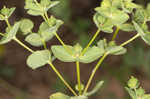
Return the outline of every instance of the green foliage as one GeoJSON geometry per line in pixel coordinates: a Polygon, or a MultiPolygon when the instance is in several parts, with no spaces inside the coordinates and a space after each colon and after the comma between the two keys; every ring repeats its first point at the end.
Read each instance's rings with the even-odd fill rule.
{"type": "Polygon", "coordinates": [[[0,44],[5,44],[9,42],[15,38],[20,25],[20,23],[18,21],[10,30],[9,32],[4,34],[3,38],[0,40],[0,44]]]}
{"type": "Polygon", "coordinates": [[[41,23],[40,27],[39,28],[38,33],[31,33],[25,38],[25,42],[26,41],[33,46],[38,47],[43,45],[43,42],[46,42],[52,39],[57,31],[58,29],[63,23],[61,20],[58,20],[52,16],[51,17],[48,21],[49,21],[49,25],[45,22],[41,23]]]}
{"type": "MultiPolygon", "coordinates": [[[[50,99],[88,99],[88,97],[96,93],[100,89],[104,82],[102,81],[98,82],[92,91],[88,92],[88,89],[96,72],[99,68],[104,60],[108,55],[124,55],[127,51],[127,49],[123,47],[128,44],[140,36],[149,46],[150,44],[150,34],[147,23],[150,21],[150,4],[145,8],[142,7],[134,3],[133,0],[103,0],[100,6],[95,8],[96,12],[93,17],[93,20],[96,25],[98,29],[91,40],[85,48],[84,48],[79,44],[72,46],[65,44],[62,40],[57,33],[58,29],[64,22],[58,19],[53,16],[49,17],[48,13],[47,13],[49,9],[53,8],[55,6],[59,3],[58,1],[44,0],[36,1],[38,0],[25,0],[25,8],[28,14],[35,16],[41,16],[45,21],[40,24],[38,32],[31,32],[34,27],[34,23],[29,19],[23,19],[19,22],[16,22],[12,27],[8,19],[11,16],[15,9],[16,8],[7,8],[4,6],[0,11],[0,20],[4,20],[8,26],[5,30],[6,32],[5,34],[1,33],[2,39],[0,40],[0,44],[5,44],[13,40],[15,41],[26,49],[32,53],[27,59],[27,64],[30,68],[35,69],[42,67],[47,64],[49,64],[53,70],[64,84],[65,84],[75,96],[69,96],[59,92],[55,93],[50,96],[50,99]],[[78,95],[66,81],[62,76],[60,72],[56,69],[52,62],[56,58],[61,61],[66,62],[76,62],[77,80],[78,84],[76,84],[76,89],[79,93],[78,95]],[[95,61],[99,59],[92,72],[86,86],[82,85],[80,77],[80,63],[90,63],[95,61]],[[115,39],[120,29],[121,30],[126,32],[137,31],[137,35],[119,45],[116,44],[115,39]],[[113,33],[113,29],[115,26],[116,30],[113,35],[112,40],[108,42],[106,39],[102,39],[97,42],[97,45],[91,46],[94,41],[98,35],[100,31],[108,33],[113,33]],[[19,29],[26,35],[25,40],[27,42],[33,46],[38,47],[43,45],[44,49],[35,51],[30,48],[20,41],[16,36],[19,29]],[[48,48],[46,43],[55,36],[62,45],[53,45],[48,48]]],[[[125,88],[133,99],[149,99],[150,95],[145,93],[144,89],[140,87],[137,79],[132,76],[128,83],[128,87],[125,88]]],[[[78,28],[76,28],[76,32],[83,31],[87,28],[88,24],[87,23],[83,25],[77,22],[78,28]]],[[[64,13],[64,11],[61,12],[64,13]]]]}
{"type": "Polygon", "coordinates": [[[45,11],[46,12],[51,8],[55,6],[60,2],[56,1],[46,0],[41,0],[39,4],[36,0],[25,0],[25,9],[27,9],[27,13],[34,16],[44,15],[45,11]]]}
{"type": "Polygon", "coordinates": [[[55,57],[64,62],[73,62],[78,61],[82,63],[90,63],[96,60],[101,56],[104,54],[104,50],[99,48],[95,46],[91,47],[89,47],[85,54],[81,56],[80,55],[82,51],[82,47],[78,44],[76,44],[76,45],[72,47],[73,46],[68,46],[68,45],[66,46],[70,52],[71,53],[67,52],[67,50],[62,46],[57,46],[59,45],[55,46],[51,46],[53,47],[51,49],[55,57]]]}
{"type": "Polygon", "coordinates": [[[133,21],[135,28],[136,29],[138,33],[145,42],[149,45],[150,45],[150,33],[147,29],[146,33],[137,23],[133,21]]]}
{"type": "Polygon", "coordinates": [[[133,31],[135,30],[133,26],[134,25],[132,25],[126,22],[129,20],[129,16],[128,13],[132,13],[134,8],[139,8],[141,7],[136,4],[131,1],[133,0],[103,0],[100,7],[95,8],[96,13],[93,18],[94,21],[97,27],[103,31],[107,33],[112,33],[113,31],[112,27],[113,28],[115,26],[119,27],[120,30],[126,31],[128,32],[133,31]]]}
{"type": "Polygon", "coordinates": [[[43,45],[42,39],[40,35],[36,33],[33,33],[29,35],[25,38],[25,41],[32,45],[33,46],[38,46],[36,47],[43,45]]]}
{"type": "Polygon", "coordinates": [[[98,13],[96,13],[93,18],[94,21],[97,27],[101,29],[103,31],[108,33],[112,33],[113,31],[112,27],[113,29],[113,25],[111,21],[98,13]]]}
{"type": "Polygon", "coordinates": [[[128,32],[130,32],[135,31],[135,27],[130,23],[126,23],[124,24],[118,25],[117,27],[123,31],[128,32]]]}
{"type": "Polygon", "coordinates": [[[13,13],[15,10],[14,6],[13,8],[6,8],[6,6],[4,6],[0,11],[0,20],[5,20],[9,18],[13,13]]]}
{"type": "Polygon", "coordinates": [[[31,20],[27,19],[23,19],[22,21],[21,19],[20,30],[24,33],[22,34],[27,35],[29,33],[31,33],[34,26],[33,22],[31,20]]]}
{"type": "Polygon", "coordinates": [[[47,50],[40,50],[42,51],[37,51],[33,53],[28,57],[27,62],[28,66],[33,69],[35,69],[43,66],[49,62],[50,60],[51,62],[51,53],[47,50]]]}
{"type": "Polygon", "coordinates": [[[126,49],[124,47],[118,46],[116,45],[114,41],[112,41],[107,44],[107,43],[106,39],[104,39],[99,41],[98,40],[97,46],[102,49],[106,51],[104,52],[106,52],[112,55],[121,55],[126,53],[126,49]]]}
{"type": "Polygon", "coordinates": [[[145,90],[141,87],[139,85],[138,79],[132,76],[131,77],[128,82],[128,87],[125,87],[128,92],[132,98],[133,99],[150,99],[150,94],[146,94],[145,90]]]}
{"type": "Polygon", "coordinates": [[[70,99],[70,97],[62,93],[58,92],[56,93],[51,95],[50,98],[51,99],[70,99]]]}

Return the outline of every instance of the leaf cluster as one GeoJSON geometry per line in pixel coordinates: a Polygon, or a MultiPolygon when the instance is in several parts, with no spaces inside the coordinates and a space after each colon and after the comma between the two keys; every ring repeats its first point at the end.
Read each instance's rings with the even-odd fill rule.
{"type": "Polygon", "coordinates": [[[93,18],[94,21],[97,27],[101,29],[103,31],[107,33],[112,33],[113,31],[113,27],[116,26],[114,27],[119,27],[119,29],[125,31],[130,32],[135,30],[133,25],[130,23],[128,23],[129,17],[130,19],[129,14],[133,12],[133,9],[138,8],[140,7],[136,4],[131,1],[133,0],[103,0],[100,6],[100,7],[95,8],[96,13],[95,14],[93,18]]]}
{"type": "Polygon", "coordinates": [[[27,13],[34,16],[44,15],[45,11],[46,12],[51,8],[55,6],[60,2],[56,1],[46,0],[41,0],[39,4],[39,2],[36,1],[38,0],[25,0],[25,7],[24,8],[28,10],[27,13]]]}
{"type": "Polygon", "coordinates": [[[150,99],[150,94],[146,94],[145,90],[141,87],[140,86],[138,79],[132,76],[131,77],[128,82],[128,87],[126,87],[124,88],[128,91],[129,95],[133,98],[131,99],[150,99]]]}

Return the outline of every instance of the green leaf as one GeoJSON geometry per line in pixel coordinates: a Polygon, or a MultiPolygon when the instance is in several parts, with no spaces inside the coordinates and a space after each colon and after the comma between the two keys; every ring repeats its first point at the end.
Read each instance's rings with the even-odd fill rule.
{"type": "Polygon", "coordinates": [[[134,21],[137,22],[137,23],[142,25],[147,19],[148,16],[145,9],[137,9],[133,17],[134,21]]]}
{"type": "Polygon", "coordinates": [[[78,42],[77,44],[73,46],[74,55],[75,54],[79,54],[77,55],[81,54],[83,48],[82,47],[78,42]]]}
{"type": "Polygon", "coordinates": [[[122,24],[126,22],[129,18],[129,15],[122,11],[117,9],[118,8],[113,7],[107,8],[100,7],[97,7],[95,10],[103,16],[111,20],[114,25],[122,24]]]}
{"type": "Polygon", "coordinates": [[[33,46],[38,47],[43,45],[42,39],[40,35],[36,33],[33,33],[29,35],[25,38],[25,41],[32,45],[33,46]]]}
{"type": "Polygon", "coordinates": [[[104,83],[104,81],[99,81],[96,85],[92,90],[93,91],[88,92],[85,94],[83,95],[87,96],[90,96],[94,94],[99,91],[102,86],[104,83]]]}
{"type": "Polygon", "coordinates": [[[128,82],[128,87],[132,89],[138,88],[139,87],[139,83],[137,79],[134,77],[132,75],[128,82]]]}
{"type": "Polygon", "coordinates": [[[106,49],[109,54],[116,55],[121,55],[126,53],[126,49],[120,46],[109,46],[111,47],[107,47],[106,49]]]}
{"type": "Polygon", "coordinates": [[[101,40],[100,39],[97,43],[97,46],[102,49],[103,49],[104,51],[107,46],[107,40],[105,39],[101,40]]]}
{"type": "Polygon", "coordinates": [[[41,24],[38,32],[45,41],[48,41],[53,38],[58,29],[63,23],[61,20],[58,20],[52,16],[51,17],[48,21],[49,21],[49,25],[45,22],[44,22],[41,24]]]}
{"type": "Polygon", "coordinates": [[[5,5],[0,11],[1,14],[5,16],[8,16],[9,12],[9,8],[5,8],[7,7],[5,5]]]}
{"type": "Polygon", "coordinates": [[[32,30],[34,26],[33,22],[29,19],[24,19],[22,20],[21,21],[20,27],[21,31],[25,34],[23,35],[26,35],[31,32],[32,32],[32,30]]]}
{"type": "Polygon", "coordinates": [[[147,34],[143,36],[142,37],[142,38],[145,42],[146,43],[149,45],[150,45],[150,33],[148,34],[147,34]]]}
{"type": "Polygon", "coordinates": [[[117,8],[121,8],[122,2],[122,0],[111,0],[112,2],[112,6],[116,7],[117,8]]]}
{"type": "Polygon", "coordinates": [[[59,1],[51,1],[50,6],[49,4],[45,10],[46,11],[47,11],[51,8],[59,4],[59,1]]]}
{"type": "Polygon", "coordinates": [[[10,8],[9,11],[8,18],[12,15],[16,8],[14,7],[12,8],[10,8]]]}
{"type": "Polygon", "coordinates": [[[35,69],[36,69],[45,65],[49,62],[47,61],[51,61],[51,54],[49,50],[39,50],[41,51],[37,51],[33,52],[30,56],[28,56],[27,60],[27,64],[30,68],[35,69]]]}
{"type": "Polygon", "coordinates": [[[10,17],[15,10],[15,7],[11,8],[6,8],[5,6],[0,10],[0,14],[8,18],[10,17]]]}
{"type": "Polygon", "coordinates": [[[133,98],[131,99],[136,99],[136,95],[134,91],[127,87],[124,88],[128,91],[129,95],[133,98]]]}
{"type": "Polygon", "coordinates": [[[104,50],[94,46],[95,47],[90,47],[85,53],[84,55],[80,56],[82,49],[82,47],[78,44],[77,43],[74,47],[70,46],[65,46],[68,47],[69,51],[69,52],[62,46],[52,46],[52,48],[51,48],[53,53],[55,57],[64,62],[73,62],[78,61],[82,63],[89,63],[94,61],[104,54],[104,50]]]}
{"type": "Polygon", "coordinates": [[[122,5],[122,9],[127,13],[132,13],[133,11],[133,9],[140,8],[140,6],[134,3],[133,4],[133,0],[123,0],[122,5]]]}
{"type": "Polygon", "coordinates": [[[50,96],[50,99],[70,99],[70,97],[62,93],[58,92],[53,94],[50,96]]]}
{"type": "Polygon", "coordinates": [[[144,89],[140,87],[141,88],[139,88],[136,90],[137,96],[141,97],[144,96],[145,92],[145,90],[144,89]]]}
{"type": "Polygon", "coordinates": [[[103,0],[101,4],[101,6],[105,8],[112,7],[121,8],[121,6],[122,0],[103,0]]]}
{"type": "Polygon", "coordinates": [[[150,3],[148,3],[146,10],[148,15],[150,16],[150,3]]]}
{"type": "Polygon", "coordinates": [[[88,99],[88,97],[84,96],[76,96],[74,97],[69,98],[71,99],[88,99]]]}
{"type": "Polygon", "coordinates": [[[0,44],[5,44],[9,42],[16,37],[16,35],[20,25],[20,22],[16,22],[18,23],[14,23],[16,24],[11,28],[9,32],[4,34],[4,35],[0,41],[0,44]]]}
{"type": "Polygon", "coordinates": [[[25,5],[25,7],[23,8],[27,9],[27,13],[31,15],[36,16],[43,15],[44,11],[43,13],[43,9],[40,5],[40,7],[37,5],[36,4],[33,0],[26,0],[25,5]]]}
{"type": "Polygon", "coordinates": [[[103,55],[105,51],[104,50],[99,48],[95,46],[93,47],[89,47],[89,48],[85,53],[84,55],[79,57],[79,61],[83,63],[90,63],[96,60],[102,56],[103,55]]]}
{"type": "Polygon", "coordinates": [[[112,3],[110,0],[103,0],[101,4],[101,6],[106,8],[111,6],[111,2],[112,3]]]}
{"type": "Polygon", "coordinates": [[[144,36],[145,34],[141,27],[134,21],[133,22],[133,23],[137,32],[138,32],[140,36],[144,36]]]}
{"type": "MultiPolygon", "coordinates": [[[[72,55],[70,55],[70,52],[69,54],[63,46],[55,45],[56,46],[52,46],[51,49],[55,57],[64,62],[75,62],[76,61],[76,57],[72,55]]],[[[73,54],[73,47],[71,46],[66,46],[69,50],[70,48],[70,50],[73,54]]]]}
{"type": "Polygon", "coordinates": [[[111,21],[107,19],[103,16],[99,15],[101,14],[96,13],[93,18],[94,22],[98,28],[107,33],[112,33],[113,31],[112,27],[113,29],[113,25],[111,21]]]}
{"type": "Polygon", "coordinates": [[[150,45],[150,33],[148,32],[149,33],[144,33],[144,32],[140,26],[134,21],[133,22],[133,23],[135,27],[136,30],[141,37],[145,42],[146,43],[149,45],[150,45]]]}
{"type": "Polygon", "coordinates": [[[39,11],[33,10],[28,10],[27,12],[29,15],[38,16],[43,14],[43,11],[42,13],[39,9],[39,11]]]}
{"type": "Polygon", "coordinates": [[[126,49],[120,46],[117,46],[115,42],[113,41],[109,42],[109,43],[108,45],[106,39],[102,40],[100,40],[97,44],[98,47],[105,50],[105,52],[106,52],[113,55],[121,55],[126,53],[126,49]]]}
{"type": "Polygon", "coordinates": [[[44,0],[41,0],[41,2],[37,4],[35,1],[31,0],[26,0],[25,7],[25,9],[29,10],[27,12],[27,13],[34,16],[37,16],[42,15],[40,16],[44,15],[45,11],[46,12],[51,8],[55,6],[60,2],[56,1],[44,0]]]}
{"type": "Polygon", "coordinates": [[[120,30],[128,32],[135,31],[135,28],[132,24],[126,23],[127,24],[123,24],[116,26],[119,27],[120,30]]]}

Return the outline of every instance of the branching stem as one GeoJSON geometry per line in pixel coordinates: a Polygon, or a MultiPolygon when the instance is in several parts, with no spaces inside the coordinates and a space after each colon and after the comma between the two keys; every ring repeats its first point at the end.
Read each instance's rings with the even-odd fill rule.
{"type": "Polygon", "coordinates": [[[80,56],[84,55],[87,50],[94,41],[100,32],[100,30],[99,28],[95,34],[86,47],[85,47],[80,55],[80,56]]]}
{"type": "MultiPolygon", "coordinates": [[[[56,32],[55,35],[59,42],[61,43],[68,53],[72,55],[72,52],[71,51],[62,40],[56,32]]],[[[44,15],[42,15],[42,16],[45,21],[46,23],[47,21],[47,23],[50,27],[50,24],[48,20],[49,18],[47,13],[46,11],[44,15]]]]}
{"type": "Polygon", "coordinates": [[[101,65],[105,58],[107,57],[108,53],[105,53],[103,56],[98,62],[92,72],[92,74],[91,74],[87,84],[84,90],[83,94],[85,94],[87,91],[91,83],[96,72],[101,65]]]}
{"type": "Polygon", "coordinates": [[[69,89],[76,97],[77,95],[76,93],[71,87],[65,80],[59,72],[51,62],[48,62],[48,63],[53,70],[62,81],[69,89]]]}
{"type": "Polygon", "coordinates": [[[124,46],[131,42],[140,36],[141,35],[137,34],[135,36],[125,42],[120,45],[121,46],[123,47],[124,46]]]}
{"type": "Polygon", "coordinates": [[[81,91],[81,81],[80,76],[81,78],[80,74],[80,70],[79,61],[77,61],[76,64],[77,77],[78,84],[79,94],[80,96],[82,92],[81,91]]]}
{"type": "MultiPolygon", "coordinates": [[[[106,52],[100,59],[93,70],[91,74],[87,84],[84,90],[83,94],[85,94],[87,91],[92,81],[92,79],[93,79],[96,72],[101,65],[104,60],[104,59],[110,54],[106,52]]],[[[141,35],[137,34],[136,35],[125,42],[120,45],[121,46],[123,47],[124,46],[128,44],[140,36],[141,35]]]]}
{"type": "Polygon", "coordinates": [[[7,18],[5,21],[9,28],[11,28],[11,26],[7,18]]]}
{"type": "Polygon", "coordinates": [[[33,53],[34,51],[23,43],[18,39],[15,37],[13,40],[15,41],[19,44],[30,52],[33,53]]]}

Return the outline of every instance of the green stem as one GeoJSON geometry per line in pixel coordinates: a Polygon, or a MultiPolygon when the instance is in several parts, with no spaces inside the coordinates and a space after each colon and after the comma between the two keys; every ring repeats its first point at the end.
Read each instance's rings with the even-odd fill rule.
{"type": "Polygon", "coordinates": [[[109,53],[105,53],[103,56],[98,62],[93,70],[91,75],[85,88],[83,93],[84,95],[87,91],[90,85],[95,74],[98,69],[101,65],[104,60],[108,54],[109,53]]]}
{"type": "Polygon", "coordinates": [[[120,45],[121,46],[123,47],[124,46],[131,42],[140,36],[141,35],[137,34],[135,36],[125,42],[120,45]]]}
{"type": "MultiPolygon", "coordinates": [[[[15,41],[23,47],[32,53],[34,52],[34,51],[24,44],[18,39],[15,37],[12,39],[15,41]]],[[[11,26],[7,18],[6,20],[5,20],[9,28],[11,28],[11,26]]]]}
{"type": "Polygon", "coordinates": [[[13,40],[15,41],[23,47],[32,53],[34,52],[34,51],[24,44],[19,40],[15,37],[13,40]]]}
{"type": "Polygon", "coordinates": [[[94,41],[100,32],[100,30],[99,28],[91,40],[88,44],[83,50],[80,56],[84,55],[87,50],[94,41]]]}
{"type": "Polygon", "coordinates": [[[76,92],[72,89],[68,83],[67,83],[59,72],[51,62],[48,62],[48,63],[53,70],[62,81],[69,89],[75,96],[77,96],[76,92]]]}
{"type": "Polygon", "coordinates": [[[46,43],[44,39],[42,39],[42,41],[44,49],[47,49],[46,43]]]}
{"type": "Polygon", "coordinates": [[[9,28],[11,28],[11,26],[7,18],[5,21],[9,28]]]}
{"type": "MultiPolygon", "coordinates": [[[[58,40],[63,46],[69,54],[72,54],[71,50],[70,50],[62,40],[56,32],[55,35],[58,40]]],[[[46,11],[44,16],[43,14],[42,16],[45,21],[45,23],[46,21],[49,26],[50,26],[48,19],[49,19],[46,11]]]]}
{"type": "Polygon", "coordinates": [[[81,95],[81,83],[80,74],[80,70],[79,61],[77,61],[76,64],[77,75],[78,87],[79,91],[79,95],[81,95]]]}
{"type": "MultiPolygon", "coordinates": [[[[106,52],[103,56],[98,62],[93,70],[93,71],[89,79],[84,91],[84,95],[86,93],[89,87],[96,72],[101,65],[101,64],[108,55],[109,53],[106,52]]],[[[130,39],[120,45],[121,46],[123,47],[124,46],[128,44],[140,36],[138,33],[137,35],[136,35],[130,39]]]]}
{"type": "Polygon", "coordinates": [[[136,97],[136,99],[138,99],[137,91],[135,87],[134,89],[136,97]]]}
{"type": "Polygon", "coordinates": [[[117,36],[119,32],[119,27],[116,27],[116,30],[112,38],[112,41],[114,41],[117,36]]]}
{"type": "Polygon", "coordinates": [[[47,20],[49,19],[47,12],[44,13],[47,20]]]}

